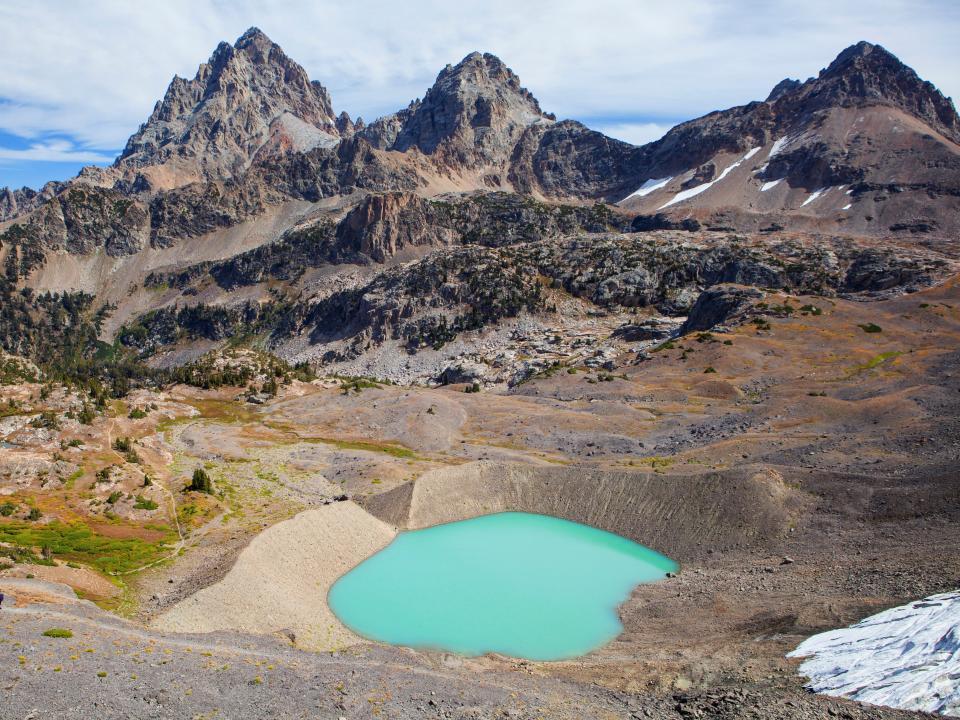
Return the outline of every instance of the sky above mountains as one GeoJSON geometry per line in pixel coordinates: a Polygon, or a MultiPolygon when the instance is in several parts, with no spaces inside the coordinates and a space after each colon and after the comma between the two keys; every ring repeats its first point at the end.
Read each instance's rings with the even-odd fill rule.
{"type": "Polygon", "coordinates": [[[763,97],[783,77],[808,78],[827,65],[841,49],[863,39],[883,45],[948,95],[960,96],[960,54],[955,50],[960,23],[960,3],[953,0],[875,0],[869,4],[844,0],[740,0],[595,0],[591,3],[568,0],[490,0],[465,7],[456,2],[367,0],[363,5],[335,1],[167,0],[163,3],[131,3],[114,0],[34,3],[0,0],[0,175],[0,185],[38,187],[48,180],[69,178],[84,164],[108,164],[160,99],[174,74],[191,77],[221,39],[231,42],[255,24],[331,91],[335,109],[370,120],[398,109],[423,94],[446,63],[456,63],[472,50],[494,52],[511,67],[547,110],[638,145],[657,138],[679,121],[763,97]]]}

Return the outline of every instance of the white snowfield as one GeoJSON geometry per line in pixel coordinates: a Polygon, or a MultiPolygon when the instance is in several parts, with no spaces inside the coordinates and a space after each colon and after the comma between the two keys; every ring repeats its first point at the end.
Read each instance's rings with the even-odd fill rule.
{"type": "Polygon", "coordinates": [[[643,197],[667,185],[673,178],[671,177],[665,177],[667,178],[654,179],[650,179],[644,182],[642,186],[624,199],[627,199],[634,197],[643,197]]]}
{"type": "Polygon", "coordinates": [[[768,156],[768,159],[775,156],[785,147],[788,142],[788,137],[785,136],[775,141],[772,147],[768,156]]]}
{"type": "Polygon", "coordinates": [[[822,188],[813,192],[801,205],[801,207],[805,206],[814,201],[830,188],[822,188]]]}
{"type": "Polygon", "coordinates": [[[723,170],[718,177],[714,180],[680,192],[676,194],[673,198],[657,209],[662,209],[700,194],[721,181],[733,170],[752,157],[763,148],[756,147],[751,149],[739,160],[735,162],[723,170]]]}
{"type": "Polygon", "coordinates": [[[799,668],[800,673],[810,678],[807,687],[817,693],[848,698],[872,704],[960,717],[960,590],[933,596],[871,616],[850,627],[818,634],[801,643],[788,657],[809,657],[799,668]]]}
{"type": "Polygon", "coordinates": [[[765,182],[760,189],[761,192],[765,192],[768,191],[779,184],[782,179],[779,179],[771,181],[765,182]]]}

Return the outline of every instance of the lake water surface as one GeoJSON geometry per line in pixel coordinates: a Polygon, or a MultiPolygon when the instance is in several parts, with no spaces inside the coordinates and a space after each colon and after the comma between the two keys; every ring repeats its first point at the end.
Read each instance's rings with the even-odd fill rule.
{"type": "Polygon", "coordinates": [[[669,558],[625,538],[592,527],[544,515],[506,512],[404,533],[337,581],[329,593],[329,605],[343,623],[362,636],[395,645],[441,649],[471,656],[491,652],[537,660],[555,660],[580,656],[612,640],[622,629],[616,610],[638,583],[657,580],[678,567],[669,558]]]}

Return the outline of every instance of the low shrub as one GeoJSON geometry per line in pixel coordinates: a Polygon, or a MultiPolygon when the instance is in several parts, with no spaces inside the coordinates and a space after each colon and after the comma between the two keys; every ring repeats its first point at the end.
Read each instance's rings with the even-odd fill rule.
{"type": "Polygon", "coordinates": [[[73,634],[71,630],[63,628],[50,628],[41,634],[46,637],[68,639],[73,637],[73,634]]]}
{"type": "Polygon", "coordinates": [[[136,509],[155,510],[158,508],[158,504],[154,501],[150,499],[146,498],[141,495],[137,495],[134,507],[136,509]]]}

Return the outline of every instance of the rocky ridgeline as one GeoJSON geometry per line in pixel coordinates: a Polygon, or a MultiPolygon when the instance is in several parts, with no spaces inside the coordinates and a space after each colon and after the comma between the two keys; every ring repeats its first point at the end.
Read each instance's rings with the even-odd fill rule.
{"type": "MultiPolygon", "coordinates": [[[[883,106],[899,109],[919,119],[955,143],[960,142],[960,120],[952,103],[930,83],[920,79],[915,72],[882,47],[864,41],[846,49],[817,77],[803,82],[786,80],[777,85],[766,100],[715,112],[676,126],[660,140],[646,146],[635,161],[641,174],[647,178],[667,177],[698,167],[701,176],[693,185],[712,180],[714,175],[706,164],[719,153],[741,154],[753,147],[762,147],[781,138],[794,138],[787,150],[772,158],[762,177],[772,179],[786,179],[791,186],[811,189],[874,180],[875,161],[866,136],[855,137],[850,145],[839,143],[824,126],[831,112],[844,108],[883,106]]],[[[955,187],[957,164],[949,162],[949,152],[945,157],[949,164],[939,181],[955,187]]],[[[924,171],[923,163],[919,162],[912,170],[924,171]]]]}
{"type": "MultiPolygon", "coordinates": [[[[155,276],[151,281],[181,288],[188,295],[210,275],[225,290],[272,281],[296,282],[305,267],[334,263],[364,263],[370,271],[347,286],[261,303],[210,306],[193,304],[185,298],[183,305],[149,313],[119,333],[120,341],[145,355],[187,339],[221,340],[247,333],[264,335],[275,352],[334,365],[353,361],[392,343],[407,356],[426,350],[437,351],[456,340],[461,351],[470,354],[478,336],[460,337],[520,317],[552,318],[558,292],[612,317],[644,307],[665,318],[659,327],[650,326],[623,339],[657,339],[675,332],[688,314],[687,330],[705,330],[738,314],[763,294],[750,288],[820,296],[876,297],[918,290],[955,271],[955,265],[930,251],[879,248],[845,239],[749,238],[729,233],[658,231],[642,233],[586,232],[584,226],[601,227],[617,222],[617,216],[598,207],[568,212],[515,196],[500,195],[453,203],[402,200],[407,196],[368,198],[338,224],[322,222],[288,235],[284,240],[220,263],[200,265],[178,274],[155,276]],[[432,238],[421,260],[381,268],[373,256],[432,238]],[[498,217],[520,215],[529,221],[507,223],[518,231],[513,238],[485,235],[498,217]],[[377,243],[353,234],[358,227],[372,230],[377,243]],[[573,226],[580,232],[569,236],[558,229],[573,226]],[[353,222],[354,213],[364,217],[362,224],[353,222]]],[[[517,375],[519,350],[501,375],[517,375]]],[[[591,343],[601,340],[604,333],[594,333],[591,343]]]]}
{"type": "MultiPolygon", "coordinates": [[[[441,346],[464,331],[479,329],[524,312],[539,313],[548,309],[540,287],[541,277],[574,296],[608,310],[650,307],[667,316],[686,316],[705,288],[728,283],[806,294],[901,292],[929,285],[953,267],[938,257],[917,253],[912,255],[870,248],[823,244],[813,247],[787,242],[770,245],[749,244],[734,236],[714,237],[696,242],[681,234],[660,233],[655,236],[608,234],[518,244],[497,249],[477,248],[435,252],[421,261],[384,271],[362,287],[332,294],[312,307],[295,326],[283,330],[300,334],[309,329],[311,343],[321,347],[335,339],[352,338],[350,353],[358,354],[390,339],[401,341],[408,351],[441,346]]],[[[321,355],[327,361],[343,359],[343,354],[321,355]]]]}
{"type": "MultiPolygon", "coordinates": [[[[688,314],[704,290],[722,284],[779,288],[798,293],[864,295],[908,291],[942,278],[953,266],[930,251],[839,240],[818,226],[814,188],[844,184],[850,207],[870,206],[851,220],[851,235],[947,233],[956,222],[960,188],[960,154],[955,149],[960,123],[951,102],[884,49],[864,42],[847,49],[814,79],[780,82],[768,98],[681,124],[656,143],[635,147],[546,113],[513,72],[493,55],[474,53],[443,70],[421,100],[370,125],[335,112],[328,92],[255,27],[231,45],[222,43],[191,80],[174,78],[165,96],[111,168],[88,168],[71,182],[48,184],[42,192],[5,190],[0,195],[0,219],[14,219],[0,235],[4,274],[4,348],[27,352],[44,345],[32,329],[18,330],[18,318],[48,318],[21,289],[55,273],[35,274],[44,263],[62,262],[61,254],[126,258],[156,248],[175,250],[188,237],[217,243],[215,232],[257,217],[277,218],[290,200],[308,204],[297,224],[230,258],[193,263],[188,258],[128,282],[182,291],[153,294],[116,337],[142,355],[197,339],[219,341],[247,332],[268,337],[271,347],[300,356],[343,362],[395,340],[408,353],[443,346],[464,333],[549,309],[544,290],[574,298],[602,311],[649,307],[673,319],[688,314]],[[700,192],[693,203],[664,209],[659,198],[649,207],[620,202],[648,180],[669,177],[687,190],[720,180],[722,158],[765,149],[766,161],[736,187],[759,195],[759,180],[784,180],[784,187],[811,191],[801,207],[758,213],[734,193],[717,208],[700,192]],[[865,117],[862,130],[849,134],[849,113],[865,117]],[[334,278],[311,269],[352,265],[334,278]],[[793,220],[814,240],[807,242],[791,230],[793,220]],[[256,286],[239,302],[231,292],[256,286]],[[754,234],[736,236],[741,225],[754,234]],[[204,291],[204,305],[191,298],[204,291]]],[[[94,321],[95,299],[83,322],[94,321]]]]}
{"type": "MultiPolygon", "coordinates": [[[[503,189],[558,200],[622,200],[648,179],[694,171],[689,183],[711,182],[720,171],[712,159],[719,153],[736,153],[789,138],[789,142],[769,161],[758,177],[786,180],[790,187],[817,188],[850,183],[857,194],[878,202],[894,198],[907,217],[877,225],[874,231],[915,233],[950,230],[955,198],[960,197],[960,155],[935,139],[886,155],[877,152],[887,141],[864,134],[848,139],[829,130],[832,115],[847,108],[890,107],[912,116],[955,143],[960,135],[960,121],[950,101],[884,49],[864,42],[847,49],[815,79],[780,84],[765,102],[753,102],[679,125],[660,140],[640,148],[608,138],[573,121],[556,122],[498,57],[474,53],[442,71],[423,99],[368,126],[335,114],[329,93],[255,27],[231,46],[223,42],[192,79],[174,78],[166,94],[111,168],[89,168],[69,183],[51,183],[39,193],[26,189],[0,192],[0,219],[20,218],[19,228],[0,235],[0,243],[17,245],[32,270],[52,251],[88,255],[101,246],[111,257],[137,253],[148,245],[164,248],[258,216],[289,199],[312,201],[362,191],[416,193],[439,176],[465,190],[503,189]],[[917,206],[922,195],[927,209],[917,206]]],[[[375,258],[393,250],[387,237],[384,246],[361,249],[375,258]]],[[[511,236],[506,217],[494,234],[511,236]]],[[[362,217],[354,216],[354,233],[363,234],[362,217]]]]}
{"type": "Polygon", "coordinates": [[[184,289],[210,276],[223,288],[229,290],[270,280],[296,280],[307,269],[332,264],[387,264],[402,250],[443,248],[455,245],[478,245],[498,247],[559,237],[576,232],[592,233],[628,229],[629,218],[602,204],[587,206],[545,204],[524,196],[506,193],[479,194],[459,200],[429,200],[412,193],[393,192],[367,195],[337,223],[325,218],[289,231],[276,242],[237,255],[225,261],[200,263],[174,272],[153,272],[145,280],[147,286],[167,285],[184,289]]]}

